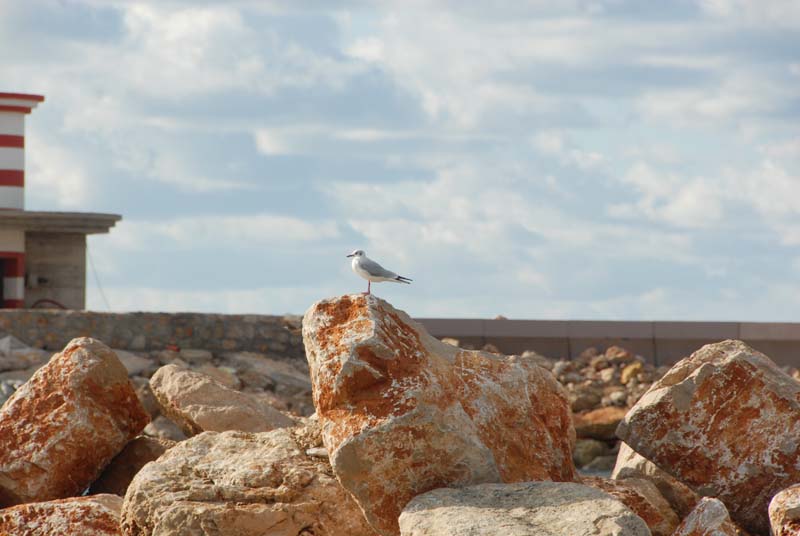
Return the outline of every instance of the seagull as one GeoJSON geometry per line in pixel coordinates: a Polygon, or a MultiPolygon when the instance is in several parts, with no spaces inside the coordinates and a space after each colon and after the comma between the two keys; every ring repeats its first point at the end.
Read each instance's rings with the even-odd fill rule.
{"type": "Polygon", "coordinates": [[[412,280],[385,269],[376,262],[368,258],[363,250],[358,249],[346,256],[352,259],[351,267],[354,272],[368,281],[368,289],[364,294],[370,294],[370,288],[371,282],[381,282],[385,281],[409,284],[412,280]]]}

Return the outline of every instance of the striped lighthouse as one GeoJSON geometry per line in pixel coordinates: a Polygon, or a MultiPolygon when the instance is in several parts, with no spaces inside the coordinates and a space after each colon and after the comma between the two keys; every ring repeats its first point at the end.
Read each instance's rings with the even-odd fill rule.
{"type": "MultiPolygon", "coordinates": [[[[38,95],[0,92],[0,211],[24,211],[25,157],[24,153],[25,141],[25,118],[45,97],[38,95]]],[[[25,249],[25,229],[6,228],[0,230],[0,260],[2,275],[2,307],[11,308],[22,307],[24,303],[25,249]]]]}

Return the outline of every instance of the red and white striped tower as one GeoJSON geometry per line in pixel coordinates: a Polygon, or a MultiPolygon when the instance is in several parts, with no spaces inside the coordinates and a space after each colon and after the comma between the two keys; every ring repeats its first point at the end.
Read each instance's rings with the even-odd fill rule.
{"type": "MultiPolygon", "coordinates": [[[[24,210],[24,138],[25,116],[45,98],[39,95],[0,92],[0,210],[24,210]]],[[[2,264],[3,288],[2,296],[3,300],[2,306],[8,308],[22,307],[24,302],[25,250],[25,229],[0,229],[0,260],[2,264]]]]}

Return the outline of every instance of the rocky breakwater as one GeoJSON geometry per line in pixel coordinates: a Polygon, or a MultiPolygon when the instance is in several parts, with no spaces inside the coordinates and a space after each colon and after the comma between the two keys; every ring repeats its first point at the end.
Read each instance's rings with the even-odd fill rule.
{"type": "MultiPolygon", "coordinates": [[[[571,457],[575,436],[568,397],[553,375],[534,360],[465,350],[438,341],[405,314],[375,296],[351,295],[321,301],[313,305],[303,318],[304,340],[311,373],[314,401],[334,474],[360,505],[371,525],[383,535],[407,534],[422,535],[466,534],[447,522],[435,523],[423,518],[443,500],[457,509],[448,517],[458,516],[460,499],[446,494],[422,495],[431,490],[492,483],[491,495],[512,494],[515,498],[484,505],[500,518],[524,504],[532,510],[546,510],[558,505],[583,517],[558,534],[576,534],[571,529],[584,526],[617,526],[618,530],[602,534],[648,534],[647,525],[619,500],[594,482],[592,487],[581,485],[571,457]],[[615,507],[569,508],[568,503],[589,498],[611,501],[615,507]],[[502,487],[512,482],[555,481],[551,486],[502,487]],[[412,500],[404,522],[398,523],[398,517],[412,500]],[[552,497],[532,498],[530,494],[545,493],[552,497]],[[625,514],[617,521],[612,512],[618,511],[625,514]]],[[[546,526],[522,520],[510,534],[537,534],[546,526]]],[[[469,534],[498,534],[499,526],[482,521],[470,529],[469,534]]],[[[609,485],[615,493],[647,502],[640,494],[609,485]]],[[[476,512],[480,510],[474,499],[484,491],[462,495],[476,512]]]]}

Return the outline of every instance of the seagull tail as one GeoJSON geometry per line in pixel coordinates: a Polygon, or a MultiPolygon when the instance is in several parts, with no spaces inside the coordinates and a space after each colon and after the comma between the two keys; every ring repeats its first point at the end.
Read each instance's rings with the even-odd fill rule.
{"type": "Polygon", "coordinates": [[[401,276],[397,276],[394,280],[400,283],[411,284],[409,283],[413,280],[412,279],[401,276]]]}

